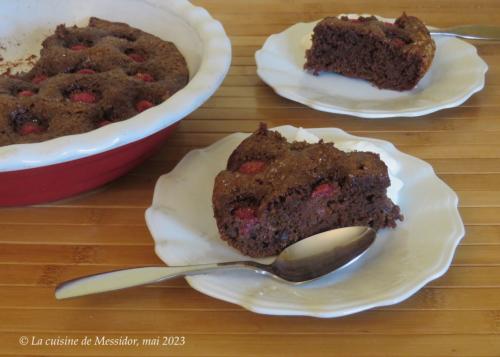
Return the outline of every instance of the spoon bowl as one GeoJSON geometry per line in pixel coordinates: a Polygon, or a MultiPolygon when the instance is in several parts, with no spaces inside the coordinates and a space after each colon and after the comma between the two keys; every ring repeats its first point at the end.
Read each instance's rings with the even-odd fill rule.
{"type": "Polygon", "coordinates": [[[300,283],[309,281],[346,266],[352,263],[364,253],[375,240],[376,233],[371,227],[358,226],[335,229],[315,235],[291,245],[281,252],[281,253],[271,265],[273,274],[277,277],[290,282],[300,283]]]}
{"type": "Polygon", "coordinates": [[[259,273],[269,275],[282,281],[298,284],[318,278],[333,271],[346,266],[353,262],[363,254],[375,240],[376,233],[371,227],[356,226],[330,230],[307,238],[293,244],[283,250],[271,264],[264,264],[253,261],[228,262],[185,266],[151,267],[140,267],[113,271],[87,276],[64,282],[56,287],[55,293],[56,299],[62,299],[99,293],[159,282],[165,280],[181,276],[207,273],[212,271],[224,269],[249,269],[259,273]]]}

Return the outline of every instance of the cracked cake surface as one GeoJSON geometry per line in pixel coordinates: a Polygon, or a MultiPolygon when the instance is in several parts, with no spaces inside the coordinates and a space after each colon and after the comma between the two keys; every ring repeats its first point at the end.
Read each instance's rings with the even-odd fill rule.
{"type": "Polygon", "coordinates": [[[371,82],[380,88],[402,91],[414,88],[430,67],[434,56],[436,46],[425,25],[417,18],[404,13],[393,23],[379,21],[375,16],[350,19],[345,16],[340,18],[334,17],[328,17],[319,22],[315,27],[313,31],[311,48],[306,51],[306,62],[303,68],[315,75],[325,72],[334,72],[350,77],[363,79],[371,82]]]}
{"type": "Polygon", "coordinates": [[[187,84],[189,77],[186,61],[174,44],[123,23],[112,22],[92,17],[87,27],[82,27],[59,25],[54,33],[43,41],[40,57],[29,72],[14,75],[6,74],[0,76],[0,146],[19,143],[39,142],[65,135],[83,133],[117,121],[125,120],[164,101],[187,84]]]}
{"type": "Polygon", "coordinates": [[[344,152],[335,148],[333,143],[320,142],[315,144],[300,142],[289,143],[277,132],[267,130],[262,123],[260,128],[240,144],[230,156],[225,170],[216,175],[212,199],[215,219],[222,239],[246,255],[260,257],[276,255],[289,245],[303,238],[334,228],[357,225],[368,225],[377,230],[386,227],[396,227],[396,220],[403,220],[399,208],[385,195],[390,182],[386,166],[377,154],[369,152],[344,152]]]}

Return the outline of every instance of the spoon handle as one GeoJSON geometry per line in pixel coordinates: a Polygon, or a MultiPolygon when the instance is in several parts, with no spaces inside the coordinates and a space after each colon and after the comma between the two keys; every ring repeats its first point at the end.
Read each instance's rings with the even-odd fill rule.
{"type": "Polygon", "coordinates": [[[220,263],[172,267],[140,267],[113,271],[82,277],[67,281],[56,287],[55,293],[56,299],[63,299],[123,289],[162,281],[184,275],[200,274],[221,269],[250,269],[261,273],[265,271],[265,266],[255,262],[227,262],[225,263],[220,263]]]}
{"type": "Polygon", "coordinates": [[[430,30],[430,33],[434,35],[447,36],[451,36],[469,39],[488,40],[500,40],[500,27],[496,26],[480,25],[466,25],[462,26],[459,26],[447,28],[430,30]]]}

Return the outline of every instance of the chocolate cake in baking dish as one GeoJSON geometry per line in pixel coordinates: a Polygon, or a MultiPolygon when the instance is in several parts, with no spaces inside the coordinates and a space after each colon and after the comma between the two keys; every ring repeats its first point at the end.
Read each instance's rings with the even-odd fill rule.
{"type": "Polygon", "coordinates": [[[0,145],[37,142],[61,136],[86,132],[110,123],[127,119],[164,101],[187,84],[189,75],[185,59],[173,43],[164,40],[123,23],[112,22],[95,18],[91,18],[87,27],[82,27],[59,25],[54,33],[43,41],[40,57],[29,72],[12,75],[7,73],[0,77],[0,145]]]}

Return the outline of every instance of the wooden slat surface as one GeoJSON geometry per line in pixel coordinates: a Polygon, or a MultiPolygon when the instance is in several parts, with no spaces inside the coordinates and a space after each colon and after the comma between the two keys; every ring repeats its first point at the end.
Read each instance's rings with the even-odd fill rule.
{"type": "Polygon", "coordinates": [[[485,88],[459,107],[445,110],[422,117],[369,120],[314,111],[299,104],[279,97],[256,76],[254,54],[268,36],[300,21],[311,21],[325,16],[344,12],[373,13],[395,18],[404,10],[438,27],[469,23],[500,24],[500,2],[496,0],[432,0],[410,1],[340,0],[332,1],[310,0],[275,1],[265,0],[196,0],[224,24],[233,44],[233,62],[227,78],[214,96],[182,122],[157,154],[125,176],[95,191],[62,201],[30,207],[0,209],[0,356],[201,356],[332,356],[500,356],[500,45],[492,42],[475,42],[478,52],[489,65],[485,88]],[[152,241],[144,221],[144,211],[150,204],[156,179],[169,170],[190,150],[208,145],[233,132],[254,130],[261,120],[271,126],[338,127],[356,135],[375,137],[393,142],[400,150],[428,161],[439,175],[460,196],[460,212],[466,226],[466,235],[459,247],[449,271],[404,302],[337,319],[266,316],[251,313],[237,306],[208,297],[193,290],[181,279],[115,293],[59,302],[53,298],[53,289],[57,283],[77,276],[136,265],[162,264],[154,253],[152,241]],[[183,336],[186,342],[181,346],[54,346],[35,345],[37,339],[71,338],[81,340],[86,336],[94,339],[99,336],[155,339],[159,336],[183,336]],[[30,338],[27,347],[19,343],[22,336],[30,338]]]}

